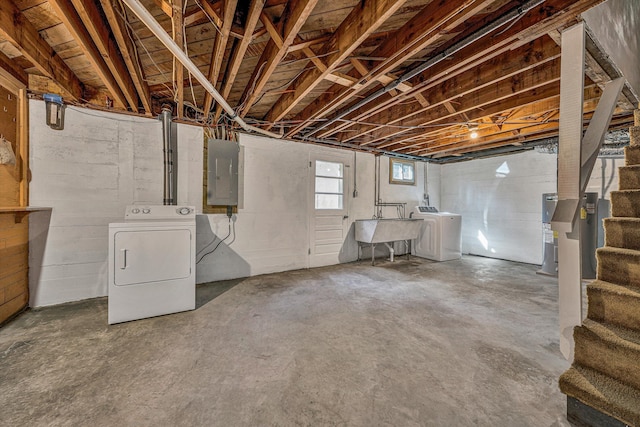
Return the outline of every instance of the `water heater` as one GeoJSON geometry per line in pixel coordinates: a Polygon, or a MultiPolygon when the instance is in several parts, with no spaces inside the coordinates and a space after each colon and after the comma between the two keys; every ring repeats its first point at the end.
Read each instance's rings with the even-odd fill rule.
{"type": "MultiPolygon", "coordinates": [[[[598,199],[598,193],[594,192],[584,193],[580,206],[579,220],[581,246],[582,279],[595,279],[597,263],[595,255],[596,248],[603,246],[604,234],[602,219],[609,216],[609,200],[598,199]]],[[[557,203],[557,193],[546,193],[542,195],[543,258],[542,267],[537,273],[557,276],[558,266],[558,238],[557,233],[551,229],[551,222],[557,203]]]]}

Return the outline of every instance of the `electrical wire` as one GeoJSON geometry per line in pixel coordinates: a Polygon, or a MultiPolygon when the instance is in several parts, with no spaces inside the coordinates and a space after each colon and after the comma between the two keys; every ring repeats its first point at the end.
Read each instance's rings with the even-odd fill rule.
{"type": "MultiPolygon", "coordinates": [[[[232,228],[232,224],[231,217],[229,217],[229,230],[227,236],[220,240],[213,250],[210,251],[201,256],[196,262],[196,264],[198,264],[207,256],[215,252],[222,242],[224,242],[231,234],[232,228]]],[[[215,238],[203,248],[198,254],[202,253],[205,249],[215,242],[215,241],[217,237],[213,237],[215,238]]],[[[234,236],[232,242],[235,241],[235,223],[234,226],[234,236]]]]}

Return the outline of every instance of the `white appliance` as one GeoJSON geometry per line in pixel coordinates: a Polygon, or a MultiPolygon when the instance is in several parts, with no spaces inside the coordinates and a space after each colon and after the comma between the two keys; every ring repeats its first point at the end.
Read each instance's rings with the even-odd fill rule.
{"type": "Polygon", "coordinates": [[[412,248],[412,255],[438,261],[443,261],[461,259],[461,215],[447,212],[439,212],[431,207],[417,206],[413,215],[414,218],[422,218],[423,220],[421,231],[412,248]]]}
{"type": "Polygon", "coordinates": [[[108,294],[108,323],[111,324],[195,309],[195,245],[196,233],[195,208],[191,206],[155,205],[151,206],[133,205],[126,208],[124,223],[109,223],[108,294]]]}

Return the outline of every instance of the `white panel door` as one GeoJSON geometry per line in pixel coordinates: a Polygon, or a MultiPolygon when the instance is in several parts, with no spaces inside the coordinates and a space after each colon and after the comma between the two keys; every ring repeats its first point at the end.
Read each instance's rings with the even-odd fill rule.
{"type": "Polygon", "coordinates": [[[338,154],[334,155],[326,155],[310,154],[310,213],[310,234],[309,267],[315,267],[336,264],[340,263],[340,255],[343,250],[348,230],[349,184],[350,156],[338,154]]]}
{"type": "Polygon", "coordinates": [[[191,232],[186,229],[173,229],[175,230],[121,231],[114,234],[114,285],[123,286],[152,282],[180,279],[189,277],[191,273],[191,232]]]}

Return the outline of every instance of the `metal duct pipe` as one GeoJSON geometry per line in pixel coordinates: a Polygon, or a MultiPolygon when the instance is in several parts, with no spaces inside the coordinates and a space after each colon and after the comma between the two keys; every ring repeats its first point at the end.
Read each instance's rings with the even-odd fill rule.
{"type": "Polygon", "coordinates": [[[163,181],[164,185],[163,196],[163,205],[176,205],[175,185],[177,177],[174,168],[174,151],[173,149],[175,144],[173,140],[172,129],[172,113],[170,108],[163,108],[159,118],[162,123],[163,139],[163,150],[164,158],[163,181]]]}
{"type": "Polygon", "coordinates": [[[437,55],[432,57],[417,67],[407,72],[385,87],[373,93],[346,110],[340,113],[335,117],[323,123],[318,127],[306,133],[304,137],[308,137],[327,127],[381,96],[386,93],[395,89],[402,83],[420,74],[436,64],[440,62],[505,24],[521,16],[540,4],[544,3],[545,0],[531,0],[503,15],[437,55]]]}
{"type": "Polygon", "coordinates": [[[170,51],[175,57],[196,79],[203,87],[225,111],[234,120],[246,131],[259,133],[274,138],[282,138],[283,134],[276,134],[247,124],[243,119],[239,117],[214,86],[190,59],[180,48],[140,2],[139,0],[122,0],[133,12],[149,29],[170,51]]]}

